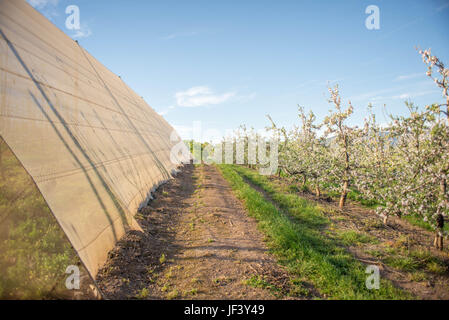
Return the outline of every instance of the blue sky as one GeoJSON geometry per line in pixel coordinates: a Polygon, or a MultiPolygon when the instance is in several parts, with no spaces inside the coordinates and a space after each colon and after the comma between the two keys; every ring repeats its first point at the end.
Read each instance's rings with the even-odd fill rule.
{"type": "MultiPolygon", "coordinates": [[[[443,101],[440,91],[430,79],[425,76],[426,68],[414,47],[428,48],[449,65],[449,0],[395,1],[358,0],[324,1],[207,0],[157,1],[27,0],[68,35],[74,38],[101,62],[118,75],[173,125],[184,138],[188,139],[195,121],[201,121],[202,130],[215,129],[222,134],[243,124],[261,129],[268,125],[267,113],[279,124],[288,127],[298,123],[297,103],[313,111],[321,120],[331,107],[328,102],[327,84],[339,84],[343,101],[351,100],[355,109],[353,124],[361,124],[366,113],[368,102],[373,102],[379,121],[384,122],[386,113],[405,114],[404,100],[409,99],[421,106],[431,103],[443,101]],[[65,23],[67,15],[64,11],[68,5],[77,5],[80,10],[81,30],[67,30],[65,23]],[[365,27],[366,9],[371,4],[380,8],[380,30],[369,30],[365,27]]],[[[214,138],[206,133],[204,139],[214,138]]]]}

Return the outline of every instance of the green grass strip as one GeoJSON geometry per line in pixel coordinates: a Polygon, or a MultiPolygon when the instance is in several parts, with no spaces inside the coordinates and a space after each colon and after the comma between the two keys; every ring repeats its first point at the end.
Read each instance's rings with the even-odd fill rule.
{"type": "Polygon", "coordinates": [[[270,249],[277,256],[279,263],[286,266],[292,274],[312,283],[323,297],[331,299],[412,299],[411,295],[393,286],[389,281],[381,279],[380,289],[367,289],[365,283],[368,276],[365,272],[366,266],[359,262],[340,244],[333,240],[326,237],[323,231],[330,222],[326,217],[315,205],[296,195],[282,192],[265,177],[252,170],[239,166],[231,165],[220,165],[219,168],[226,180],[228,180],[235,194],[244,204],[249,214],[256,219],[262,232],[267,236],[270,249]],[[245,182],[245,179],[258,186],[266,192],[281,210],[259,192],[245,182]]]}

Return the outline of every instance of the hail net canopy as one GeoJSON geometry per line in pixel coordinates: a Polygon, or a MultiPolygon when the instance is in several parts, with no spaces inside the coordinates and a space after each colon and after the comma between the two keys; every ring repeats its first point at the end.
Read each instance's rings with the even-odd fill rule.
{"type": "MultiPolygon", "coordinates": [[[[140,229],[133,216],[148,199],[150,191],[171,177],[180,162],[187,159],[185,150],[171,155],[172,147],[182,142],[171,126],[117,76],[105,67],[84,49],[24,1],[10,0],[0,0],[0,164],[1,172],[0,197],[0,248],[2,255],[0,259],[0,276],[6,281],[8,269],[18,261],[17,257],[6,257],[13,237],[17,246],[23,245],[23,240],[14,238],[21,223],[36,223],[36,219],[55,219],[73,248],[93,278],[106,260],[108,252],[128,229],[140,229]],[[45,208],[36,216],[21,211],[21,204],[27,200],[27,188],[39,190],[36,199],[43,197],[42,201],[34,201],[27,210],[34,210],[38,204],[45,208]],[[23,177],[20,184],[14,185],[18,176],[23,177]]],[[[37,267],[34,261],[28,268],[37,267]]],[[[49,234],[45,227],[41,234],[49,234]]]]}

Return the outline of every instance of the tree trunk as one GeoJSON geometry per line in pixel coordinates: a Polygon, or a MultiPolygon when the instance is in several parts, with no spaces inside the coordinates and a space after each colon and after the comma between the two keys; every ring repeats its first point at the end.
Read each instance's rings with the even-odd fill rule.
{"type": "Polygon", "coordinates": [[[440,250],[443,250],[443,236],[439,234],[439,231],[437,231],[437,232],[434,239],[434,247],[440,250]]]}
{"type": "Polygon", "coordinates": [[[344,206],[346,202],[348,185],[348,181],[345,181],[343,185],[343,189],[341,195],[339,203],[339,207],[341,210],[344,206]]]}
{"type": "MultiPolygon", "coordinates": [[[[444,221],[444,217],[442,214],[438,214],[436,220],[437,230],[436,228],[436,233],[434,241],[434,245],[437,249],[442,250],[443,250],[443,235],[444,221]]],[[[440,182],[440,188],[441,196],[444,200],[445,199],[447,190],[447,182],[445,178],[443,178],[440,182]]]]}
{"type": "Polygon", "coordinates": [[[318,198],[322,195],[321,194],[320,188],[318,184],[317,183],[315,189],[316,195],[318,198]]]}
{"type": "Polygon", "coordinates": [[[437,227],[434,241],[434,245],[437,249],[442,250],[443,250],[443,235],[444,221],[444,217],[442,214],[438,214],[436,220],[437,227]]]}
{"type": "Polygon", "coordinates": [[[440,190],[442,194],[442,195],[443,200],[446,196],[447,188],[447,182],[445,178],[443,178],[440,182],[440,190]]]}

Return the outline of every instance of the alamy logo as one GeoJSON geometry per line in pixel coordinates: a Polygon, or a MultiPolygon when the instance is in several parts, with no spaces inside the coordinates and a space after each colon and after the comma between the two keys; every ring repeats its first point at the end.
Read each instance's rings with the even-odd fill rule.
{"type": "Polygon", "coordinates": [[[365,273],[370,275],[366,278],[366,288],[370,290],[375,289],[379,290],[380,286],[380,274],[379,267],[375,265],[370,265],[366,267],[365,273]]]}
{"type": "Polygon", "coordinates": [[[68,30],[80,30],[81,27],[80,22],[80,10],[78,6],[74,5],[70,5],[66,7],[65,13],[69,15],[66,19],[65,25],[68,30]]]}
{"type": "Polygon", "coordinates": [[[68,290],[79,290],[80,288],[80,271],[78,266],[73,265],[69,265],[66,269],[65,273],[70,275],[66,278],[66,280],[65,285],[68,290]]]}
{"type": "Polygon", "coordinates": [[[368,30],[379,30],[380,28],[380,10],[378,6],[374,5],[371,5],[366,8],[365,13],[369,15],[366,19],[365,21],[365,25],[368,30]]]}

